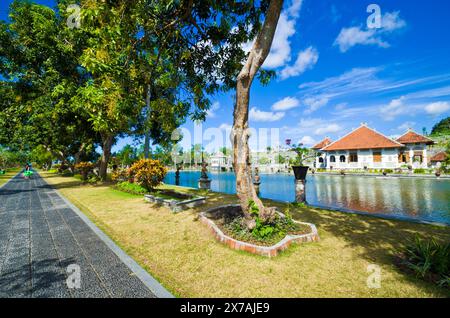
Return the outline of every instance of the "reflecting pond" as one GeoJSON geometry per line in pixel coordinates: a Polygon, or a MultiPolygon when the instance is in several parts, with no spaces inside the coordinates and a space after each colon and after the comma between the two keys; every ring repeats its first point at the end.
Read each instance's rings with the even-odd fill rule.
{"type": "MultiPolygon", "coordinates": [[[[446,223],[450,224],[450,179],[399,178],[328,175],[315,175],[307,176],[306,199],[309,204],[335,208],[349,209],[359,211],[409,217],[422,220],[446,223]]],[[[261,197],[281,201],[293,202],[295,197],[294,188],[294,176],[286,174],[261,174],[261,184],[260,191],[261,197]]],[[[227,172],[209,172],[212,190],[231,194],[235,193],[235,177],[233,173],[227,172]]],[[[180,186],[197,187],[200,172],[188,171],[181,171],[180,176],[180,186]]],[[[169,172],[164,181],[169,184],[175,184],[175,172],[169,172]]]]}

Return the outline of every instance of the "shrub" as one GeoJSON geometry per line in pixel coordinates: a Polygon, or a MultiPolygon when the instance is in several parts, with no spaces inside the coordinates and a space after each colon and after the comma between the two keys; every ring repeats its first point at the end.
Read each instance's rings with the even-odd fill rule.
{"type": "Polygon", "coordinates": [[[418,169],[414,169],[413,172],[415,174],[422,174],[426,173],[425,169],[421,168],[416,168],[418,169]]]}
{"type": "Polygon", "coordinates": [[[383,172],[387,174],[389,173],[393,173],[393,170],[391,169],[384,169],[383,172]]]}
{"type": "Polygon", "coordinates": [[[83,181],[87,181],[89,173],[91,173],[93,170],[95,166],[93,163],[89,162],[81,162],[75,165],[75,169],[79,170],[80,173],[83,181]]]}
{"type": "Polygon", "coordinates": [[[101,181],[101,178],[95,174],[90,174],[88,178],[87,182],[91,184],[96,184],[101,181]]]}
{"type": "Polygon", "coordinates": [[[129,173],[128,169],[122,168],[118,168],[112,172],[112,174],[111,178],[113,182],[120,182],[127,181],[129,178],[129,173]]]}
{"type": "Polygon", "coordinates": [[[167,172],[167,169],[160,161],[151,159],[141,159],[132,165],[129,170],[129,174],[134,180],[137,184],[143,187],[149,191],[151,191],[162,182],[167,172]]]}
{"type": "Polygon", "coordinates": [[[133,194],[146,194],[148,191],[143,187],[137,184],[128,182],[129,181],[125,181],[121,182],[118,182],[115,187],[119,190],[125,192],[133,194]]]}
{"type": "Polygon", "coordinates": [[[403,259],[402,264],[414,273],[417,277],[430,280],[443,287],[450,288],[450,243],[440,243],[433,239],[429,240],[426,240],[416,236],[413,242],[410,243],[403,252],[403,259]]]}
{"type": "Polygon", "coordinates": [[[69,169],[65,169],[61,171],[60,170],[60,174],[64,177],[69,177],[73,176],[73,174],[71,170],[69,169]]]}

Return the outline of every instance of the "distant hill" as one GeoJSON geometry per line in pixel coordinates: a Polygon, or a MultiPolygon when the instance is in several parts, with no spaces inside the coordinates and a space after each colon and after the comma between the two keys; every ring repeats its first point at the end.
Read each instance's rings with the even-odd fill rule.
{"type": "Polygon", "coordinates": [[[448,117],[446,118],[441,120],[441,121],[434,125],[431,131],[430,136],[433,137],[438,137],[449,136],[450,139],[450,117],[448,117]]]}

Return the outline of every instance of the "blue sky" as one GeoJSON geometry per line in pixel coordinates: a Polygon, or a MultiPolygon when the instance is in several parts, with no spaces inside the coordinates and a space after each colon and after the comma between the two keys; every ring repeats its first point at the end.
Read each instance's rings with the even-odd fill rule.
{"type": "MultiPolygon", "coordinates": [[[[287,138],[310,145],[328,136],[335,140],[363,122],[389,136],[401,135],[410,127],[421,133],[423,127],[430,131],[433,124],[450,114],[450,21],[448,17],[450,2],[446,0],[422,1],[393,0],[379,1],[349,0],[345,1],[329,0],[320,1],[306,0],[285,1],[271,53],[264,66],[277,72],[278,77],[265,87],[255,82],[252,89],[250,104],[250,126],[257,130],[252,137],[252,148],[264,148],[277,140],[281,143],[287,138]],[[377,4],[381,10],[381,28],[369,29],[366,22],[368,17],[367,6],[372,3],[377,4]],[[264,140],[265,130],[275,129],[272,134],[268,133],[268,141],[264,140]]],[[[188,123],[183,126],[192,136],[181,142],[183,146],[201,142],[211,150],[227,142],[226,132],[232,124],[233,92],[211,96],[213,106],[207,119],[202,125],[203,138],[198,134],[194,140],[194,123],[188,123]]],[[[8,1],[1,1],[0,6],[0,18],[5,18],[8,1]]],[[[120,140],[115,150],[131,140],[120,140]]],[[[54,1],[35,1],[39,3],[50,4],[54,1]]]]}

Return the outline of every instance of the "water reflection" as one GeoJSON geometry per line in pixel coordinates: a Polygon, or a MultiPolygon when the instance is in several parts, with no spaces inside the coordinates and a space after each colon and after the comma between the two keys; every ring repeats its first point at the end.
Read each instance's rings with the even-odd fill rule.
{"type": "MultiPolygon", "coordinates": [[[[349,209],[353,210],[394,215],[403,215],[424,220],[450,223],[450,180],[405,178],[344,176],[314,175],[308,175],[307,180],[306,197],[309,204],[349,209]]],[[[294,179],[292,175],[278,174],[260,174],[261,178],[260,192],[262,197],[276,200],[293,202],[295,197],[294,190],[294,179]]],[[[211,187],[213,191],[235,194],[235,177],[233,173],[222,173],[209,173],[212,180],[211,187]]],[[[185,186],[196,187],[201,172],[180,172],[180,185],[185,186]]],[[[175,184],[175,175],[172,171],[166,176],[165,183],[175,184]]]]}

